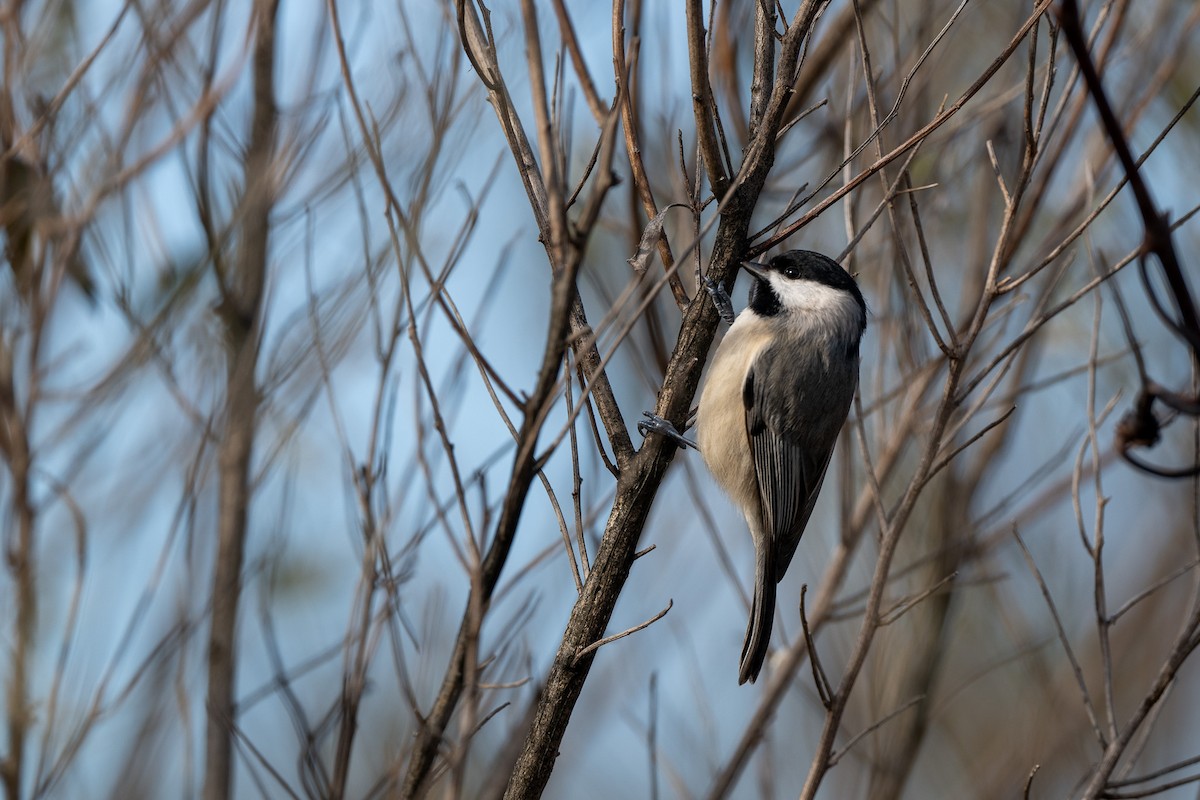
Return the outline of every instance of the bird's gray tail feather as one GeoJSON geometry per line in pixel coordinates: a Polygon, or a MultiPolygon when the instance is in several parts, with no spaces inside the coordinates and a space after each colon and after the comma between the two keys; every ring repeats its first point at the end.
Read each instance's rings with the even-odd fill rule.
{"type": "Polygon", "coordinates": [[[768,651],[772,629],[776,595],[775,564],[775,548],[769,542],[756,542],[756,564],[753,603],[740,661],[739,684],[756,681],[768,651]]]}

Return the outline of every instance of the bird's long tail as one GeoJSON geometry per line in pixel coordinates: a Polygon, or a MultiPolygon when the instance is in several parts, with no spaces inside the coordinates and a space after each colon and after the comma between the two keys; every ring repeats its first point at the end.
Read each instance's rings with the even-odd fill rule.
{"type": "Polygon", "coordinates": [[[748,682],[754,683],[761,669],[768,651],[773,623],[776,594],[774,547],[770,541],[756,541],[756,554],[755,584],[752,608],[740,660],[739,685],[748,682]]]}

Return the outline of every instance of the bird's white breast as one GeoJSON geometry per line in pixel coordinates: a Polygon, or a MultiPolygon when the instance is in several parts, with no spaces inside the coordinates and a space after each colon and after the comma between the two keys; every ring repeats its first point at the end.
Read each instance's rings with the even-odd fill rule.
{"type": "Polygon", "coordinates": [[[747,433],[742,393],[746,375],[757,354],[771,342],[768,323],[753,313],[742,312],[729,329],[713,357],[699,404],[697,431],[697,442],[701,453],[713,475],[747,517],[756,521],[760,515],[758,493],[747,433]]]}

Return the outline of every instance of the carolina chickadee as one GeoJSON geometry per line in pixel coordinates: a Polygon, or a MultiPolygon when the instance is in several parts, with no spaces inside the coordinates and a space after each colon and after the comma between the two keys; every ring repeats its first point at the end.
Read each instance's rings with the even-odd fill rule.
{"type": "Polygon", "coordinates": [[[858,384],[860,342],[866,326],[866,305],[855,280],[834,261],[816,252],[796,250],[773,257],[768,263],[747,262],[742,266],[754,277],[747,308],[738,315],[715,353],[699,403],[697,426],[698,447],[715,479],[739,506],[748,523],[756,548],[755,586],[752,610],[741,654],[739,684],[756,681],[768,650],[778,581],[784,576],[814,507],[838,434],[846,419],[858,384]]]}

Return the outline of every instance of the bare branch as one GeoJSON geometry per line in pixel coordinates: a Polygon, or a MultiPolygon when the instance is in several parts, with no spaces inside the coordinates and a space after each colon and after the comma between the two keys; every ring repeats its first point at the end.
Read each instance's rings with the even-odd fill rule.
{"type": "Polygon", "coordinates": [[[579,649],[574,656],[576,664],[582,657],[591,653],[603,646],[609,644],[646,628],[666,615],[673,606],[673,600],[669,600],[668,606],[649,619],[619,633],[605,637],[579,649]]]}

